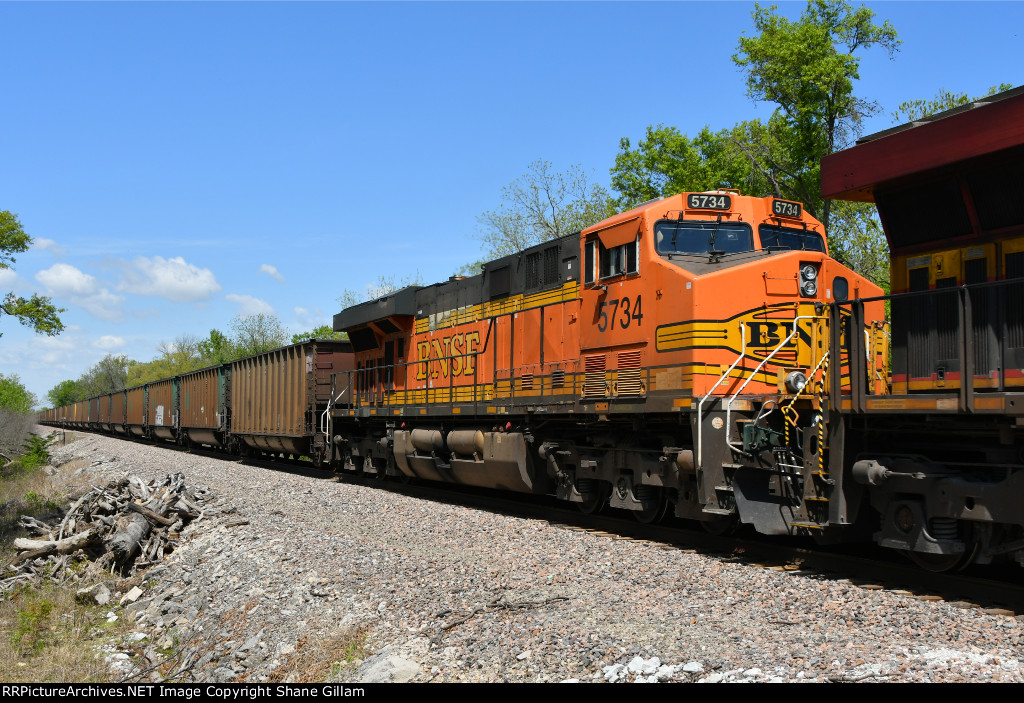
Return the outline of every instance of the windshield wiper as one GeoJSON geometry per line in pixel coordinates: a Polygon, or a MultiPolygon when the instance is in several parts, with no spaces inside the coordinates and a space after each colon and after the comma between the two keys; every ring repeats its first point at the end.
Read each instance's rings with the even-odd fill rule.
{"type": "Polygon", "coordinates": [[[716,238],[722,219],[722,215],[718,213],[716,224],[712,232],[709,243],[709,263],[717,263],[720,257],[727,253],[724,251],[715,249],[715,244],[716,238]]]}

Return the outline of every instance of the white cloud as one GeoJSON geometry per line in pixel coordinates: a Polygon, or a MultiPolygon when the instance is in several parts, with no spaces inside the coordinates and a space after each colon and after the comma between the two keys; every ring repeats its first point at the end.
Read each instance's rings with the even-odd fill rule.
{"type": "Polygon", "coordinates": [[[103,335],[93,342],[93,346],[102,350],[111,351],[124,346],[125,340],[121,337],[109,335],[103,335]]]}
{"type": "Polygon", "coordinates": [[[238,303],[240,307],[239,308],[238,314],[245,316],[258,314],[262,313],[267,314],[274,314],[274,309],[270,304],[263,300],[250,295],[229,294],[224,297],[230,301],[238,303]]]}
{"type": "Polygon", "coordinates": [[[35,276],[36,280],[45,285],[51,294],[69,299],[95,316],[107,320],[118,320],[122,315],[120,306],[125,297],[113,294],[106,288],[102,288],[96,278],[79,270],[75,267],[64,263],[57,263],[51,267],[38,272],[35,276]]]}
{"type": "Polygon", "coordinates": [[[38,237],[33,238],[32,249],[39,250],[47,250],[54,254],[59,256],[66,253],[66,249],[53,240],[48,238],[38,237]]]}
{"type": "Polygon", "coordinates": [[[0,269],[0,288],[7,289],[14,288],[19,280],[18,274],[13,270],[9,268],[0,269]]]}
{"type": "Polygon", "coordinates": [[[109,292],[106,288],[102,288],[93,295],[83,298],[75,300],[81,306],[93,315],[102,319],[114,321],[118,320],[122,317],[121,304],[124,300],[124,296],[120,296],[109,292]]]}
{"type": "Polygon", "coordinates": [[[51,366],[67,364],[74,359],[80,350],[81,341],[70,338],[52,337],[36,337],[32,339],[31,344],[34,349],[33,360],[42,362],[51,366]]]}
{"type": "Polygon", "coordinates": [[[163,297],[174,302],[193,302],[206,299],[221,288],[212,271],[186,262],[183,257],[173,257],[168,259],[158,256],[150,257],[136,257],[129,266],[124,267],[122,280],[117,289],[138,295],[163,297]]]}
{"type": "Polygon", "coordinates": [[[43,284],[55,295],[69,297],[92,295],[99,288],[96,279],[92,276],[81,271],[75,267],[64,263],[58,263],[47,269],[42,270],[35,274],[36,280],[43,284]]]}
{"type": "Polygon", "coordinates": [[[265,273],[273,278],[278,281],[283,283],[286,279],[280,274],[275,266],[267,264],[263,264],[260,268],[260,273],[265,273]]]}

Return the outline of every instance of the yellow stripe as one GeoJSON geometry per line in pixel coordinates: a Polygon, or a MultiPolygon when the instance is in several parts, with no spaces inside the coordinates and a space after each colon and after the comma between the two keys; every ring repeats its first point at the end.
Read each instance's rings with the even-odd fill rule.
{"type": "MultiPolygon", "coordinates": [[[[574,280],[565,283],[558,289],[526,295],[518,294],[511,297],[469,306],[460,311],[456,310],[450,316],[435,324],[434,330],[445,329],[459,325],[478,321],[492,317],[524,311],[559,302],[575,299],[578,295],[579,284],[574,280]]],[[[416,334],[422,334],[430,331],[430,318],[422,318],[415,321],[414,330],[416,334]]]]}

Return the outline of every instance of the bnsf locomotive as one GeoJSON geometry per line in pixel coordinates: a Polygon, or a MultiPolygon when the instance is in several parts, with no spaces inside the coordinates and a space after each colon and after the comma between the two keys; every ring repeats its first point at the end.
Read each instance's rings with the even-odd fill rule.
{"type": "Polygon", "coordinates": [[[829,256],[823,227],[796,202],[721,191],[681,194],[644,204],[582,231],[485,264],[479,275],[399,291],[339,312],[333,324],[350,342],[316,340],[43,413],[42,421],[224,447],[232,451],[299,454],[344,471],[552,495],[590,512],[608,506],[652,522],[669,513],[721,532],[745,524],[764,534],[809,535],[822,542],[868,540],[905,552],[925,568],[943,570],[1005,558],[1024,563],[1024,430],[1024,91],[1016,89],[978,105],[874,136],[822,162],[824,195],[877,203],[893,255],[892,295],[829,256]]]}

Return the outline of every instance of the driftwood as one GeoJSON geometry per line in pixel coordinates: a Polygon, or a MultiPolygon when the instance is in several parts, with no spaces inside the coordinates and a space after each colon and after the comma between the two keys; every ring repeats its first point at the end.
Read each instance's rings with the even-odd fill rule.
{"type": "Polygon", "coordinates": [[[48,541],[19,538],[14,540],[14,547],[20,551],[25,550],[49,550],[49,553],[68,554],[83,548],[92,543],[100,541],[100,536],[97,529],[88,529],[70,537],[53,541],[48,541]]]}
{"type": "Polygon", "coordinates": [[[113,481],[102,487],[94,486],[71,505],[67,512],[45,518],[22,516],[18,524],[38,539],[20,538],[13,543],[19,553],[9,568],[8,576],[0,581],[0,594],[26,580],[43,576],[59,583],[79,577],[77,571],[70,568],[76,560],[103,558],[105,566],[128,573],[157,562],[173,550],[180,531],[191,520],[202,517],[208,491],[187,488],[181,473],[157,481],[145,482],[135,476],[113,481]]]}

